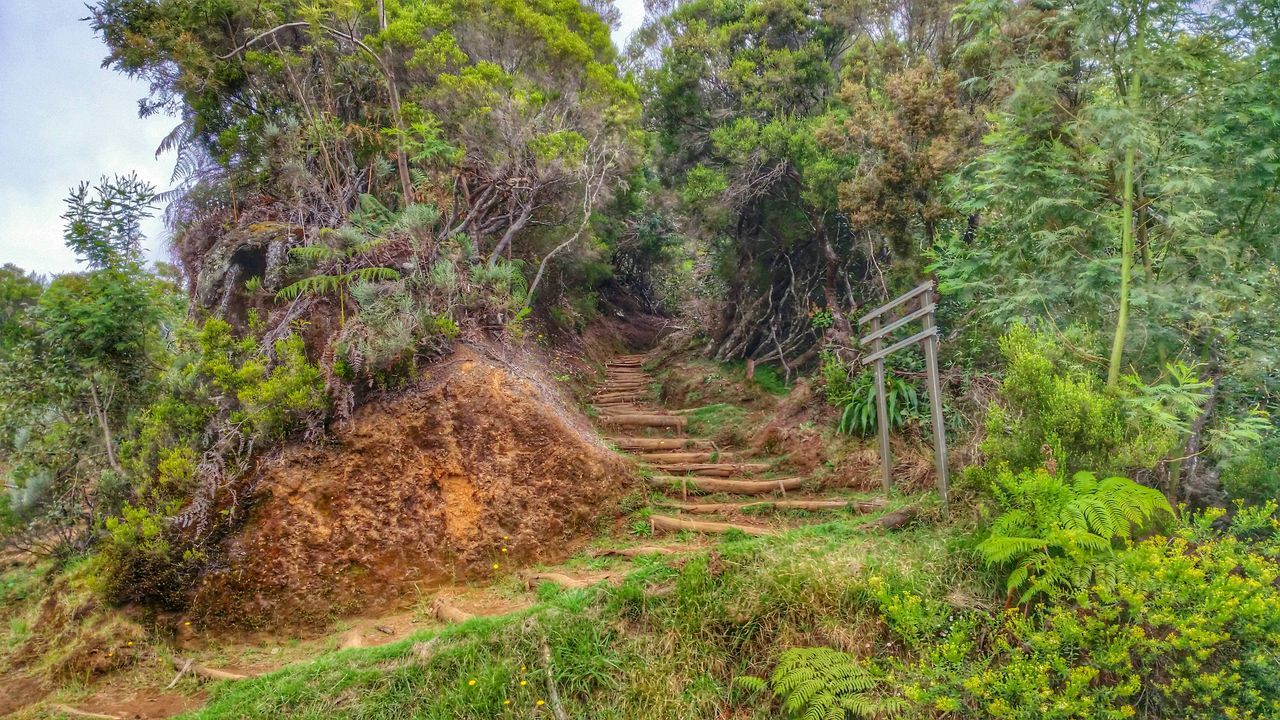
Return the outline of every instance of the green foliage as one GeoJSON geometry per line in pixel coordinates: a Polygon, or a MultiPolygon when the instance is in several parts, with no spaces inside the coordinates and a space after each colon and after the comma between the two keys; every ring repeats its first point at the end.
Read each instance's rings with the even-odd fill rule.
{"type": "Polygon", "coordinates": [[[1280,497],[1280,438],[1272,436],[1252,451],[1229,460],[1223,468],[1221,478],[1223,487],[1230,498],[1239,500],[1252,505],[1260,505],[1280,497]]]}
{"type": "Polygon", "coordinates": [[[232,415],[233,421],[243,422],[250,434],[270,440],[277,440],[323,417],[328,401],[323,389],[323,378],[319,369],[307,359],[302,338],[294,334],[275,342],[274,349],[274,362],[270,364],[261,356],[248,359],[236,372],[233,386],[241,407],[240,412],[232,415]]]}
{"type": "Polygon", "coordinates": [[[90,197],[90,183],[84,182],[72,190],[66,201],[67,209],[64,216],[66,244],[92,269],[119,268],[140,263],[142,259],[141,221],[149,217],[155,205],[156,188],[132,174],[111,179],[103,177],[90,197]]]}
{"type": "Polygon", "coordinates": [[[757,365],[754,369],[753,380],[757,385],[767,392],[773,395],[785,396],[790,392],[786,378],[780,375],[778,369],[770,365],[757,365]]]}
{"type": "Polygon", "coordinates": [[[967,716],[1018,718],[1072,718],[1105,720],[1179,718],[1270,717],[1280,710],[1275,691],[1280,685],[1280,672],[1266,650],[1280,625],[1274,541],[1255,545],[1208,529],[1217,514],[1199,518],[1170,537],[1155,537],[1117,551],[1114,563],[1125,582],[1099,584],[1083,589],[1076,602],[1045,603],[1032,612],[965,613],[952,626],[946,639],[924,650],[907,668],[903,696],[917,706],[967,716]]]}
{"type": "Polygon", "coordinates": [[[993,491],[1003,513],[993,521],[988,535],[976,548],[988,565],[1013,568],[1006,582],[1010,598],[1019,593],[1018,603],[1026,603],[1042,595],[1052,600],[1071,596],[1090,587],[1114,587],[1118,581],[1114,550],[1174,513],[1162,493],[1124,478],[1114,476],[1100,481],[1091,472],[1077,472],[1069,482],[1042,469],[1017,474],[1003,471],[993,491]]]}
{"type": "MultiPolygon", "coordinates": [[[[827,403],[841,410],[837,428],[840,433],[868,436],[874,434],[878,428],[878,410],[874,370],[868,369],[854,375],[832,354],[824,353],[822,357],[821,375],[824,381],[824,390],[827,403]]],[[[921,417],[921,401],[915,385],[886,368],[886,402],[890,430],[896,430],[905,426],[908,422],[921,417]]]]}
{"type": "Polygon", "coordinates": [[[107,534],[100,547],[94,563],[94,581],[97,591],[108,600],[114,602],[144,601],[155,602],[170,608],[180,607],[195,572],[199,568],[198,558],[194,553],[182,550],[170,518],[178,509],[175,502],[155,510],[126,504],[118,516],[108,517],[104,524],[107,534]]]}
{"type": "Polygon", "coordinates": [[[768,680],[747,676],[736,678],[734,684],[753,692],[759,692],[768,687],[780,701],[788,716],[808,720],[843,720],[847,718],[862,718],[891,717],[903,709],[903,704],[898,698],[884,697],[873,692],[880,684],[878,676],[847,654],[828,648],[793,648],[780,654],[776,668],[768,680]]]}
{"type": "MultiPolygon", "coordinates": [[[[1000,349],[1008,364],[1001,387],[1000,400],[991,406],[986,422],[987,436],[981,447],[990,467],[1003,467],[1015,472],[1040,466],[1051,457],[1064,473],[1093,468],[1105,473],[1120,473],[1150,466],[1173,449],[1181,437],[1174,422],[1156,422],[1150,413],[1153,400],[1136,400],[1132,392],[1104,389],[1093,372],[1070,361],[1051,337],[1018,324],[1000,340],[1000,349]]],[[[1172,405],[1161,400],[1153,401],[1169,417],[1180,418],[1179,409],[1196,405],[1184,402],[1172,405]]]]}

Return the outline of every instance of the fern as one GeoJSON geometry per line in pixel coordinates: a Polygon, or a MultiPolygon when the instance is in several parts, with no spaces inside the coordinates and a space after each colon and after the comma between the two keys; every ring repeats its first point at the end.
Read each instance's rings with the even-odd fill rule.
{"type": "MultiPolygon", "coordinates": [[[[368,256],[386,242],[384,238],[367,238],[357,227],[346,226],[336,229],[324,229],[320,237],[331,244],[313,244],[290,249],[290,257],[301,264],[304,269],[314,269],[318,271],[278,290],[276,297],[282,301],[291,301],[305,295],[337,294],[339,302],[340,325],[345,325],[346,319],[345,307],[347,295],[354,284],[396,281],[400,279],[400,273],[394,269],[379,266],[368,256]]],[[[381,218],[376,201],[369,197],[367,210],[370,216],[381,218]]],[[[366,222],[374,222],[366,217],[366,222]]]]}
{"type": "Polygon", "coordinates": [[[1051,597],[1077,592],[1092,584],[1113,585],[1120,579],[1112,560],[1114,548],[1164,517],[1173,515],[1172,507],[1160,492],[1119,476],[1098,480],[1094,473],[1079,472],[1068,483],[1042,468],[1015,476],[1007,472],[1001,475],[994,494],[1007,510],[992,523],[989,535],[976,548],[990,566],[1012,565],[1006,584],[1011,599],[1017,593],[1022,604],[1042,595],[1051,597]]]}
{"type": "Polygon", "coordinates": [[[880,679],[851,656],[829,648],[798,648],[784,651],[779,657],[778,663],[768,680],[749,676],[735,677],[734,685],[755,694],[770,689],[788,716],[805,720],[845,720],[849,718],[890,716],[905,710],[905,704],[900,699],[883,697],[873,692],[879,685],[880,679]]]}

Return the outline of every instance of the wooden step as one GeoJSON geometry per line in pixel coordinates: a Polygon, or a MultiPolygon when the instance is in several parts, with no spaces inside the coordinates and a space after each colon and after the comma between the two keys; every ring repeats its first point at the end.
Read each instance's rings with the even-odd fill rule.
{"type": "Polygon", "coordinates": [[[722,493],[741,495],[758,495],[799,490],[803,487],[805,479],[799,477],[765,480],[733,480],[713,478],[704,478],[663,475],[656,475],[646,479],[650,485],[665,489],[676,489],[703,494],[722,493]]]}
{"type": "Polygon", "coordinates": [[[695,438],[658,438],[636,437],[608,437],[608,441],[614,444],[623,450],[633,451],[654,450],[705,449],[713,448],[713,444],[709,441],[695,438]]]}
{"type": "Polygon", "coordinates": [[[767,471],[771,467],[765,463],[655,463],[651,465],[656,469],[671,474],[688,474],[697,476],[716,477],[731,477],[763,472],[767,471]]]}
{"type": "Polygon", "coordinates": [[[673,555],[689,549],[687,548],[652,546],[636,546],[627,548],[603,548],[590,550],[588,554],[594,557],[605,557],[612,556],[630,558],[642,557],[648,555],[673,555]]]}
{"type": "Polygon", "coordinates": [[[602,416],[601,420],[607,424],[618,427],[638,427],[671,428],[682,430],[687,426],[687,419],[683,417],[657,414],[608,414],[602,416]]]}
{"type": "Polygon", "coordinates": [[[811,511],[834,510],[847,510],[858,513],[866,513],[881,509],[885,506],[884,500],[869,500],[863,501],[811,499],[813,500],[767,500],[731,503],[688,503],[670,500],[665,500],[655,503],[661,506],[697,514],[719,514],[734,513],[753,508],[769,508],[787,510],[804,510],[811,511]]]}
{"type": "Polygon", "coordinates": [[[650,463],[706,463],[716,461],[730,461],[734,459],[731,453],[721,453],[713,451],[686,451],[682,452],[660,451],[648,451],[640,455],[641,460],[650,463]]]}
{"type": "Polygon", "coordinates": [[[705,533],[724,533],[734,529],[752,535],[761,536],[774,534],[773,529],[730,523],[686,520],[662,515],[650,515],[651,528],[656,532],[660,530],[671,531],[681,531],[686,530],[705,533]]]}
{"type": "Polygon", "coordinates": [[[603,388],[592,393],[592,396],[597,397],[620,395],[646,395],[650,392],[648,387],[634,387],[632,388],[603,388]]]}

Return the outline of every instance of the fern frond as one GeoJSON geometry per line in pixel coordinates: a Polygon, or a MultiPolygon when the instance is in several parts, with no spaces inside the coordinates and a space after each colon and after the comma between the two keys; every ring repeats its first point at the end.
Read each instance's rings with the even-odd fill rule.
{"type": "Polygon", "coordinates": [[[276,295],[278,300],[293,300],[303,295],[318,295],[335,292],[341,285],[341,280],[339,276],[323,275],[316,275],[298,281],[281,289],[276,295]]]}
{"type": "Polygon", "coordinates": [[[1047,543],[1043,538],[993,535],[977,545],[976,549],[981,553],[988,565],[996,565],[1005,563],[1017,557],[1038,549],[1047,548],[1047,543]]]}
{"type": "Polygon", "coordinates": [[[295,247],[290,249],[289,253],[292,258],[308,263],[316,264],[323,262],[332,262],[340,259],[344,256],[341,251],[322,245],[307,245],[305,246],[295,247]]]}
{"type": "Polygon", "coordinates": [[[401,276],[399,272],[391,268],[379,267],[373,267],[369,268],[363,268],[352,271],[343,277],[349,283],[359,282],[364,283],[385,282],[399,280],[401,276]]]}

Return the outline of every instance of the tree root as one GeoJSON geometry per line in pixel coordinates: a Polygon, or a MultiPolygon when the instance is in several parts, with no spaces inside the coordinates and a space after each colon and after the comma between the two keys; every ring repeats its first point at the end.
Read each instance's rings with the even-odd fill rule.
{"type": "Polygon", "coordinates": [[[181,671],[185,668],[190,672],[198,676],[207,680],[217,681],[228,680],[240,680],[247,679],[251,676],[213,668],[206,667],[198,664],[194,664],[191,660],[187,660],[174,656],[172,660],[175,668],[181,671]]]}

